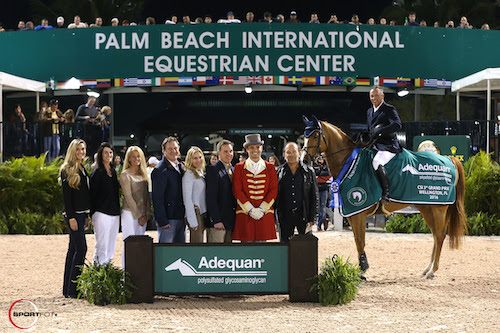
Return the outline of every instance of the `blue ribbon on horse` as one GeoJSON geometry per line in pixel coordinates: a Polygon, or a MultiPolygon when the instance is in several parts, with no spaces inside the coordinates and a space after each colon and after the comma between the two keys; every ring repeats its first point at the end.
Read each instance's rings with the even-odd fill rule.
{"type": "Polygon", "coordinates": [[[342,199],[340,193],[340,182],[348,170],[351,164],[357,156],[360,148],[356,147],[346,161],[336,179],[333,180],[330,186],[330,190],[332,193],[332,197],[329,204],[329,207],[332,208],[342,207],[343,203],[342,204],[342,199]]]}

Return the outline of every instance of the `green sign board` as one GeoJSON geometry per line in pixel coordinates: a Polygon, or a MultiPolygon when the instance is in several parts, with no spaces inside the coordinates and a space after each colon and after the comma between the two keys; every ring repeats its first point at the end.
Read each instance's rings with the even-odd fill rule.
{"type": "Polygon", "coordinates": [[[66,81],[74,76],[78,79],[106,80],[133,78],[143,83],[153,79],[158,82],[195,83],[184,81],[200,76],[206,81],[208,76],[231,76],[222,80],[230,82],[238,82],[236,76],[252,75],[267,76],[258,80],[263,83],[284,84],[288,81],[305,84],[301,76],[328,76],[328,81],[336,82],[339,77],[346,84],[371,84],[368,78],[380,77],[389,83],[398,84],[397,78],[443,79],[454,80],[486,68],[500,66],[500,31],[394,26],[382,26],[335,24],[243,24],[155,25],[128,27],[110,27],[79,29],[60,29],[40,31],[8,32],[0,34],[0,45],[5,52],[0,52],[0,71],[42,81],[66,81]],[[34,52],[34,50],[51,50],[46,52],[34,52]]]}
{"type": "Polygon", "coordinates": [[[471,152],[471,140],[469,136],[461,135],[449,135],[447,136],[440,135],[436,136],[415,136],[413,142],[413,151],[434,151],[444,156],[454,156],[463,163],[469,159],[471,152]]]}
{"type": "Polygon", "coordinates": [[[170,294],[183,293],[288,293],[288,246],[275,244],[265,245],[192,245],[188,246],[172,246],[158,245],[154,247],[154,263],[155,293],[166,293],[170,294]]]}
{"type": "Polygon", "coordinates": [[[229,134],[232,135],[246,135],[252,133],[258,133],[264,135],[291,135],[293,130],[289,129],[275,129],[269,128],[263,129],[265,128],[250,129],[246,128],[248,129],[229,129],[229,134]]]}

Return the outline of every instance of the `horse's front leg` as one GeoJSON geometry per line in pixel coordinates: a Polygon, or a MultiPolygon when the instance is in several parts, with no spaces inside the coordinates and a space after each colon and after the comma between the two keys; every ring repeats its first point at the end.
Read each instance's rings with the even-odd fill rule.
{"type": "Polygon", "coordinates": [[[362,271],[366,271],[369,267],[365,251],[364,252],[365,242],[366,220],[366,214],[362,213],[348,218],[350,224],[353,231],[357,249],[358,253],[359,266],[362,271]]]}

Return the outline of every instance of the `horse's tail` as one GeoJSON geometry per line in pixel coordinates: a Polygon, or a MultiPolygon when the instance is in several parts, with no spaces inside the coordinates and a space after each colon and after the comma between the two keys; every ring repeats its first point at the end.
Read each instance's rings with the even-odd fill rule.
{"type": "Polygon", "coordinates": [[[456,157],[450,157],[456,168],[457,172],[456,195],[455,203],[449,206],[446,216],[446,220],[448,227],[449,244],[452,249],[460,248],[463,236],[468,233],[467,220],[464,203],[465,197],[465,172],[462,164],[456,157]]]}

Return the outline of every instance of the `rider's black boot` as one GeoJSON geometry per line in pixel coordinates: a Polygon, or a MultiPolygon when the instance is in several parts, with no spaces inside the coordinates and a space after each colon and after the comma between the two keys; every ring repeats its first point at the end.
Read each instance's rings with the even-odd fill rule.
{"type": "Polygon", "coordinates": [[[382,188],[382,199],[383,203],[388,203],[389,195],[389,187],[388,174],[384,166],[383,165],[379,165],[378,169],[376,171],[377,176],[379,181],[382,188]]]}

